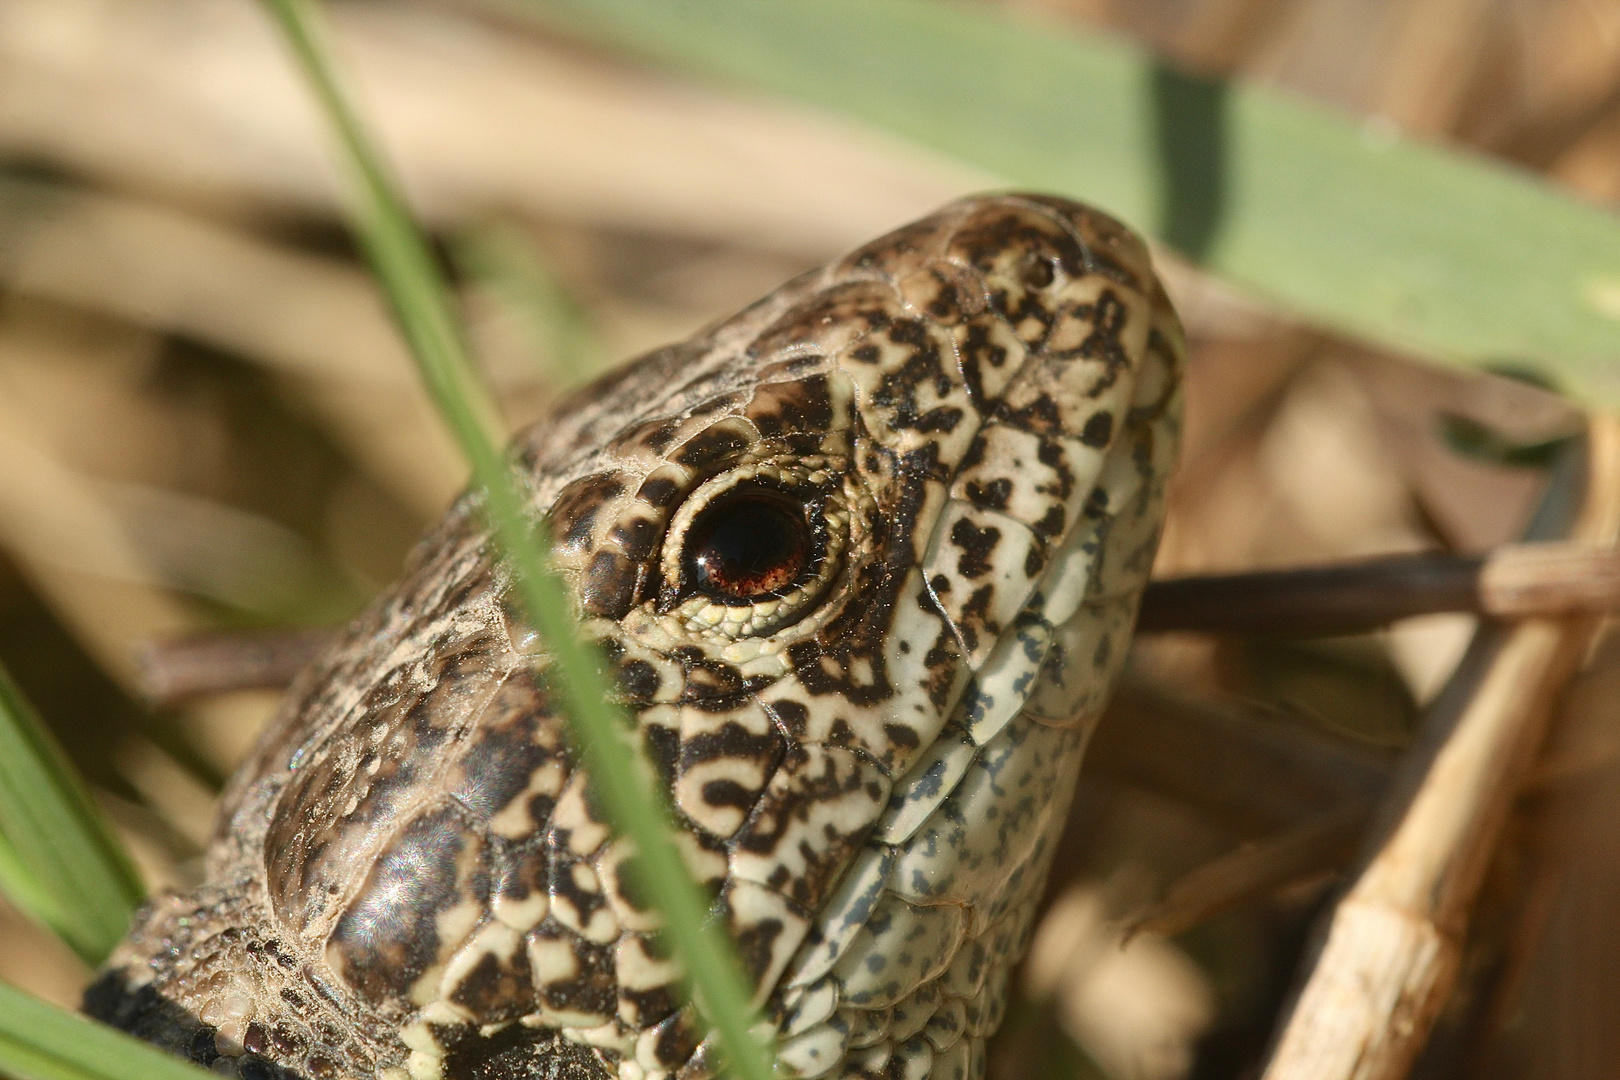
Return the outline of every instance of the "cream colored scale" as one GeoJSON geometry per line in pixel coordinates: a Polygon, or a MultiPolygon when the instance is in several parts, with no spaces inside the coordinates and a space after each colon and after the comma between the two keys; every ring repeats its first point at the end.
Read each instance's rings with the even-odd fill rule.
{"type": "Polygon", "coordinates": [[[1024,952],[1041,889],[1069,807],[1084,748],[1126,654],[1138,600],[1150,570],[1179,432],[1180,392],[1173,357],[1150,351],[1132,405],[1139,419],[1111,449],[1101,470],[1092,511],[1074,527],[1026,611],[1031,619],[1014,635],[1000,642],[939,739],[897,787],[890,808],[784,977],[786,1014],[778,1050],[780,1064],[804,1080],[826,1077],[898,1076],[923,1080],[961,1080],[983,1076],[985,1039],[1001,1024],[1011,967],[1024,952]]]}

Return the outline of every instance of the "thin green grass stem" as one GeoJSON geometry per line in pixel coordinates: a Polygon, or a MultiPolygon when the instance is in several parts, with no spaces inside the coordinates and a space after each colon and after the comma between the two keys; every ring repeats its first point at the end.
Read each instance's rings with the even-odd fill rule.
{"type": "Polygon", "coordinates": [[[500,444],[497,410],[474,372],[451,292],[431,251],[337,81],[315,7],[307,0],[266,0],[339,140],[358,238],[390,302],[427,387],[470,462],[485,512],[514,578],[518,598],[553,656],[552,684],[558,689],[591,781],[614,822],[636,846],[636,882],[666,918],[666,932],[689,976],[696,1000],[719,1036],[723,1055],[736,1074],[749,1080],[771,1080],[769,1052],[750,1030],[756,1016],[751,993],[731,941],[710,917],[708,900],[687,869],[671,837],[669,809],[631,743],[631,724],[616,705],[595,651],[580,640],[573,608],[548,560],[546,533],[532,520],[500,444]]]}

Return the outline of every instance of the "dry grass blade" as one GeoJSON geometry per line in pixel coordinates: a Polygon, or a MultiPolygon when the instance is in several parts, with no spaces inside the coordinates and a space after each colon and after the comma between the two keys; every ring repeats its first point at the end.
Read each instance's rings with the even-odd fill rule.
{"type": "Polygon", "coordinates": [[[576,744],[611,818],[634,843],[636,880],[665,918],[667,931],[730,1066],[748,1080],[769,1080],[773,1073],[767,1050],[751,1031],[756,1011],[732,943],[709,917],[709,906],[669,834],[667,809],[651,781],[651,768],[630,745],[630,731],[598,666],[599,656],[579,639],[572,605],[548,561],[545,531],[530,519],[517,483],[496,443],[496,410],[474,373],[445,279],[336,79],[312,4],[302,0],[269,0],[269,5],[338,138],[351,184],[357,236],[382,284],[424,380],[470,462],[486,514],[516,580],[518,599],[547,644],[556,669],[546,679],[560,691],[576,744]]]}
{"type": "Polygon", "coordinates": [[[1613,610],[1620,599],[1620,555],[1613,547],[1576,543],[1510,544],[1490,554],[1481,571],[1478,587],[1482,613],[1498,617],[1524,617],[1581,613],[1600,613],[1613,610]]]}
{"type": "Polygon", "coordinates": [[[1126,930],[1126,937],[1143,931],[1168,937],[1178,935],[1240,904],[1340,868],[1352,856],[1372,810],[1368,804],[1354,804],[1313,817],[1275,835],[1244,846],[1189,873],[1173,885],[1163,898],[1139,916],[1126,930]]]}
{"type": "Polygon", "coordinates": [[[453,445],[433,421],[431,404],[413,381],[408,358],[374,284],[361,269],[343,261],[290,248],[198,216],[132,199],[0,175],[0,283],[9,290],[109,314],[155,330],[199,341],[291,377],[351,454],[423,516],[437,515],[464,479],[453,445]]]}
{"type": "MultiPolygon", "coordinates": [[[[1264,1077],[1271,1080],[1392,1080],[1405,1075],[1458,976],[1463,938],[1475,896],[1509,808],[1531,767],[1553,699],[1585,656],[1600,625],[1598,617],[1574,616],[1485,629],[1424,723],[1429,752],[1415,755],[1387,813],[1388,828],[1374,856],[1336,909],[1325,944],[1283,1030],[1264,1077]]],[[[1574,541],[1612,547],[1620,540],[1620,422],[1599,415],[1589,425],[1582,509],[1572,531],[1574,541]]]]}

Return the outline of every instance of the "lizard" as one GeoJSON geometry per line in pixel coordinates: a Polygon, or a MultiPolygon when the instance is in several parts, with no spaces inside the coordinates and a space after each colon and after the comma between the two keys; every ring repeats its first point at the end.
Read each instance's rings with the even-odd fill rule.
{"type": "MultiPolygon", "coordinates": [[[[589,640],[597,642],[639,744],[669,796],[680,850],[742,958],[782,1073],[797,1077],[978,1078],[1030,931],[1087,740],[1122,664],[1153,559],[1178,442],[1185,338],[1143,240],[1103,212],[1051,195],[1001,193],[965,198],[785,284],[738,314],[608,374],[517,435],[509,451],[589,640]]],[[[543,643],[516,611],[510,582],[472,492],[413,551],[400,582],[369,607],[299,679],[226,790],[201,885],[150,900],[84,999],[88,1013],[240,1080],[665,1080],[699,1080],[720,1070],[715,1040],[681,992],[681,964],[659,938],[660,919],[623,871],[631,850],[598,808],[570,750],[543,643]]]]}

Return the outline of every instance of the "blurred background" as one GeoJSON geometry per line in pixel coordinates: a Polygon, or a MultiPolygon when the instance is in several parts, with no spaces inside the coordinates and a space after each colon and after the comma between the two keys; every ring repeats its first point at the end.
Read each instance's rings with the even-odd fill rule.
{"type": "MultiPolygon", "coordinates": [[[[265,16],[250,0],[0,0],[0,658],[59,734],[157,888],[194,879],[218,789],[275,704],[274,690],[156,705],[142,696],[134,656],[140,644],[198,630],[325,626],[345,619],[389,583],[409,547],[464,483],[466,472],[417,388],[401,343],[344,229],[326,137],[265,16]]],[[[480,356],[514,427],[613,363],[691,332],[846,248],[998,179],[837,116],[675,75],[549,30],[517,3],[344,0],[328,6],[350,80],[457,281],[480,356]]],[[[1127,690],[1100,733],[1019,1000],[990,1062],[995,1077],[1241,1078],[1259,1063],[1311,929],[1358,837],[1331,831],[1310,871],[1217,912],[1176,909],[1177,885],[1218,859],[1312,820],[1325,779],[1255,772],[1257,756],[1222,763],[1153,725],[1172,714],[1312,758],[1348,790],[1375,791],[1473,630],[1468,616],[1430,616],[1372,635],[1313,641],[1160,636],[1139,641],[1127,690]]],[[[1581,413],[1511,355],[1493,373],[1428,366],[1295,321],[1165,255],[1166,274],[1192,340],[1187,438],[1159,573],[1292,565],[1402,550],[1482,551],[1518,536],[1581,413]]],[[[1130,38],[1195,76],[1236,76],[1316,99],[1385,128],[1495,156],[1597,202],[1620,203],[1620,0],[982,0],[1010,16],[1130,38]]],[[[1620,1076],[1620,927],[1620,646],[1605,642],[1563,703],[1544,760],[1519,804],[1473,922],[1463,980],[1414,1076],[1620,1076]]],[[[0,977],[71,1005],[89,974],[45,933],[0,907],[0,977]]]]}

